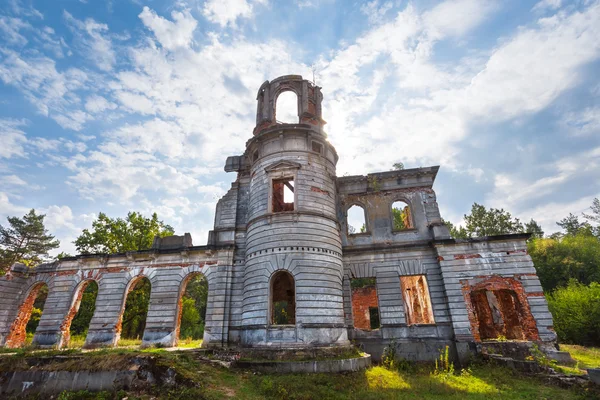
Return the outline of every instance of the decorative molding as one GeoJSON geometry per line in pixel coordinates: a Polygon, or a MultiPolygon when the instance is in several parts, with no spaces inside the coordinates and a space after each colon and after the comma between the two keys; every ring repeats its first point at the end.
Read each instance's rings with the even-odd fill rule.
{"type": "Polygon", "coordinates": [[[280,170],[293,169],[299,169],[301,168],[301,164],[291,161],[281,160],[267,166],[264,169],[267,173],[280,170]]]}
{"type": "Polygon", "coordinates": [[[413,260],[404,260],[399,262],[398,270],[399,276],[416,275],[426,275],[426,272],[421,260],[415,259],[413,260]]]}

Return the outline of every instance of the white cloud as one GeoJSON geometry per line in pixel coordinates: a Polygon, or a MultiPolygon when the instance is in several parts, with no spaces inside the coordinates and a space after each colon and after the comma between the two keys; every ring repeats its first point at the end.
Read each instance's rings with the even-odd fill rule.
{"type": "Polygon", "coordinates": [[[542,0],[537,3],[536,3],[532,9],[533,12],[542,12],[550,10],[555,10],[561,7],[562,3],[562,0],[542,0]]]}
{"type": "Polygon", "coordinates": [[[0,181],[3,185],[16,186],[27,186],[27,182],[15,175],[10,175],[6,176],[0,176],[0,181]]]}
{"type": "Polygon", "coordinates": [[[5,158],[9,159],[16,156],[24,157],[25,155],[24,145],[27,141],[26,135],[24,131],[20,129],[22,126],[26,125],[26,122],[17,120],[0,118],[0,140],[2,144],[0,147],[0,158],[5,158]]]}
{"type": "Polygon", "coordinates": [[[563,116],[562,123],[567,130],[571,132],[572,135],[577,136],[583,136],[600,135],[600,107],[587,107],[579,111],[570,112],[563,116]]]}
{"type": "Polygon", "coordinates": [[[110,71],[116,62],[116,56],[110,38],[104,36],[110,30],[106,24],[99,23],[91,18],[87,18],[84,22],[73,17],[70,13],[65,10],[63,15],[69,26],[76,37],[78,45],[82,51],[91,61],[95,63],[98,68],[104,71],[110,71]]]}
{"type": "Polygon", "coordinates": [[[25,29],[32,29],[32,26],[28,23],[18,18],[14,18],[5,16],[0,16],[0,32],[4,38],[8,44],[23,46],[27,44],[28,42],[24,36],[20,34],[20,30],[25,29]]]}
{"type": "Polygon", "coordinates": [[[546,107],[563,92],[581,82],[580,67],[600,57],[600,23],[600,3],[595,3],[582,12],[577,11],[570,14],[560,13],[548,18],[539,19],[537,28],[524,29],[496,50],[486,64],[485,69],[476,76],[466,91],[463,105],[466,110],[474,115],[488,119],[505,119],[538,111],[546,107]]]}
{"type": "MultiPolygon", "coordinates": [[[[554,193],[559,193],[565,185],[577,178],[587,177],[589,188],[600,187],[600,177],[597,173],[600,169],[600,146],[578,154],[564,157],[554,162],[538,166],[538,170],[543,172],[545,176],[532,180],[521,177],[518,172],[513,174],[501,173],[496,176],[493,190],[485,196],[487,204],[494,207],[503,207],[520,212],[530,204],[545,199],[551,199],[554,193]]],[[[564,211],[565,215],[572,211],[564,211]]]]}
{"type": "Polygon", "coordinates": [[[106,110],[113,110],[117,108],[117,105],[107,100],[103,97],[95,94],[90,96],[86,100],[85,105],[85,109],[89,112],[94,114],[102,112],[106,110]]]}
{"type": "Polygon", "coordinates": [[[62,126],[69,129],[78,130],[82,129],[84,122],[90,119],[88,115],[77,109],[80,103],[76,92],[86,87],[89,79],[87,74],[77,68],[70,68],[63,72],[57,71],[55,61],[45,56],[37,55],[26,57],[12,50],[0,48],[0,78],[5,84],[13,86],[22,92],[26,99],[36,106],[40,114],[50,117],[62,126]]]}
{"type": "Polygon", "coordinates": [[[423,20],[429,35],[434,38],[452,36],[462,36],[480,24],[489,17],[490,13],[497,8],[497,2],[490,0],[483,1],[479,0],[449,0],[441,3],[431,10],[424,13],[423,20]]]}
{"type": "MultiPolygon", "coordinates": [[[[235,26],[238,19],[250,18],[253,13],[253,4],[246,0],[206,0],[203,10],[204,16],[210,21],[218,24],[222,27],[231,26],[235,26]]],[[[266,1],[255,1],[255,3],[266,3],[266,1]]]]}
{"type": "Polygon", "coordinates": [[[387,1],[382,4],[380,0],[372,0],[362,5],[360,9],[363,14],[367,16],[370,24],[377,24],[383,22],[385,16],[389,10],[393,8],[393,4],[391,1],[387,1]]]}
{"type": "Polygon", "coordinates": [[[0,224],[5,224],[5,222],[7,217],[18,216],[20,217],[28,212],[29,210],[28,208],[12,203],[10,199],[8,194],[4,192],[0,192],[0,224]]]}
{"type": "Polygon", "coordinates": [[[159,16],[152,10],[145,6],[142,12],[139,16],[145,26],[151,30],[163,48],[171,51],[181,47],[189,47],[193,39],[193,34],[198,22],[193,18],[188,10],[180,11],[182,12],[173,11],[171,15],[173,19],[173,22],[159,16]]]}

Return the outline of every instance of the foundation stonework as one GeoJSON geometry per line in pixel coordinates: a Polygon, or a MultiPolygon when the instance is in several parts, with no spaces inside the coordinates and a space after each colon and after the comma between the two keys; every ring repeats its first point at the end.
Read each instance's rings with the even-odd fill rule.
{"type": "Polygon", "coordinates": [[[394,345],[399,356],[414,360],[433,360],[447,344],[456,358],[465,359],[478,348],[478,342],[503,335],[541,343],[543,348],[552,348],[556,341],[551,317],[526,246],[527,235],[508,235],[462,240],[452,239],[441,218],[433,186],[439,166],[390,171],[359,176],[336,177],[338,156],[334,147],[327,141],[321,111],[322,89],[299,76],[291,75],[264,82],[257,95],[258,104],[255,128],[243,154],[226,158],[225,171],[238,174],[229,191],[217,202],[214,227],[205,246],[194,246],[189,235],[157,239],[150,250],[120,254],[78,255],[28,270],[17,264],[0,281],[0,346],[19,346],[33,292],[46,283],[50,292],[33,343],[43,347],[61,347],[69,341],[68,329],[86,283],[94,279],[100,289],[84,347],[115,346],[120,336],[122,316],[128,291],[143,276],[151,282],[151,295],[143,344],[173,346],[178,339],[182,294],[191,275],[204,274],[209,290],[203,347],[291,348],[360,345],[377,360],[386,345],[394,345]],[[293,91],[298,99],[298,124],[283,124],[276,120],[276,97],[284,91],[293,91]],[[369,290],[367,308],[353,303],[351,279],[375,278],[376,286],[369,290]],[[347,211],[354,204],[365,210],[365,224],[360,233],[348,234],[347,211]],[[406,203],[404,229],[394,227],[392,205],[395,201],[406,203]],[[378,310],[379,328],[366,329],[369,306],[378,310]],[[286,279],[273,287],[273,278],[287,272],[286,279]],[[402,292],[402,276],[406,287],[420,293],[402,292]],[[404,305],[404,297],[413,299],[411,305],[404,305]]]}

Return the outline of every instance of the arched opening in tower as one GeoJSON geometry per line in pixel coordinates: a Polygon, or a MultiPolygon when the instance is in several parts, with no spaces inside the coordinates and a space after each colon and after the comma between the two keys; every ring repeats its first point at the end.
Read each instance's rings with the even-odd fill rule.
{"type": "Polygon", "coordinates": [[[295,124],[299,123],[298,102],[297,96],[294,92],[290,91],[287,91],[280,93],[276,100],[275,114],[275,118],[278,123],[282,123],[295,124]]]}
{"type": "Polygon", "coordinates": [[[177,344],[183,342],[189,344],[202,339],[204,334],[205,322],[208,299],[208,282],[202,273],[194,273],[187,276],[182,283],[181,293],[178,306],[178,318],[176,334],[177,334],[177,344]]]}
{"type": "Polygon", "coordinates": [[[295,285],[293,276],[288,271],[279,271],[273,275],[271,282],[271,325],[295,325],[295,285]]]}
{"type": "Polygon", "coordinates": [[[347,228],[349,236],[350,235],[368,232],[367,231],[365,213],[364,208],[358,205],[353,205],[348,209],[347,216],[347,228]]]}
{"type": "Polygon", "coordinates": [[[86,338],[90,323],[94,313],[96,304],[96,300],[98,292],[98,284],[93,280],[86,280],[77,287],[74,293],[71,307],[61,327],[62,334],[62,342],[58,347],[83,347],[86,338]]]}
{"type": "Polygon", "coordinates": [[[401,231],[403,230],[414,229],[414,225],[412,219],[412,214],[410,208],[406,202],[400,201],[395,201],[392,205],[392,227],[393,231],[401,231]]]}
{"type": "Polygon", "coordinates": [[[5,346],[9,348],[17,348],[25,345],[30,344],[37,329],[44,310],[45,303],[48,295],[48,288],[47,284],[43,282],[39,282],[32,286],[20,307],[16,318],[11,327],[6,339],[5,346]]]}
{"type": "Polygon", "coordinates": [[[117,332],[119,339],[118,346],[137,345],[141,344],[144,332],[149,305],[151,290],[151,284],[148,278],[144,277],[138,277],[135,281],[130,284],[125,303],[124,310],[121,317],[121,321],[117,328],[117,332]]]}

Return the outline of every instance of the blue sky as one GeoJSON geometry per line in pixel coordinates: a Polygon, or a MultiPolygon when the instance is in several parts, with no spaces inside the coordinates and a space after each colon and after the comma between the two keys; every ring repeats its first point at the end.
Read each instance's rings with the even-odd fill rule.
{"type": "Polygon", "coordinates": [[[62,250],[74,253],[73,239],[101,212],[122,217],[129,211],[156,212],[180,234],[191,231],[195,245],[205,244],[214,216],[214,204],[228,189],[236,176],[222,172],[226,156],[241,154],[254,126],[256,92],[263,81],[287,74],[303,74],[323,88],[326,129],[339,154],[338,176],[387,170],[400,160],[408,167],[441,165],[435,188],[443,217],[458,224],[473,202],[506,209],[523,220],[537,219],[548,233],[558,230],[554,222],[569,214],[585,211],[600,193],[600,1],[458,0],[454,1],[238,0],[0,0],[0,217],[24,214],[30,207],[46,214],[47,227],[62,241],[62,250]]]}

